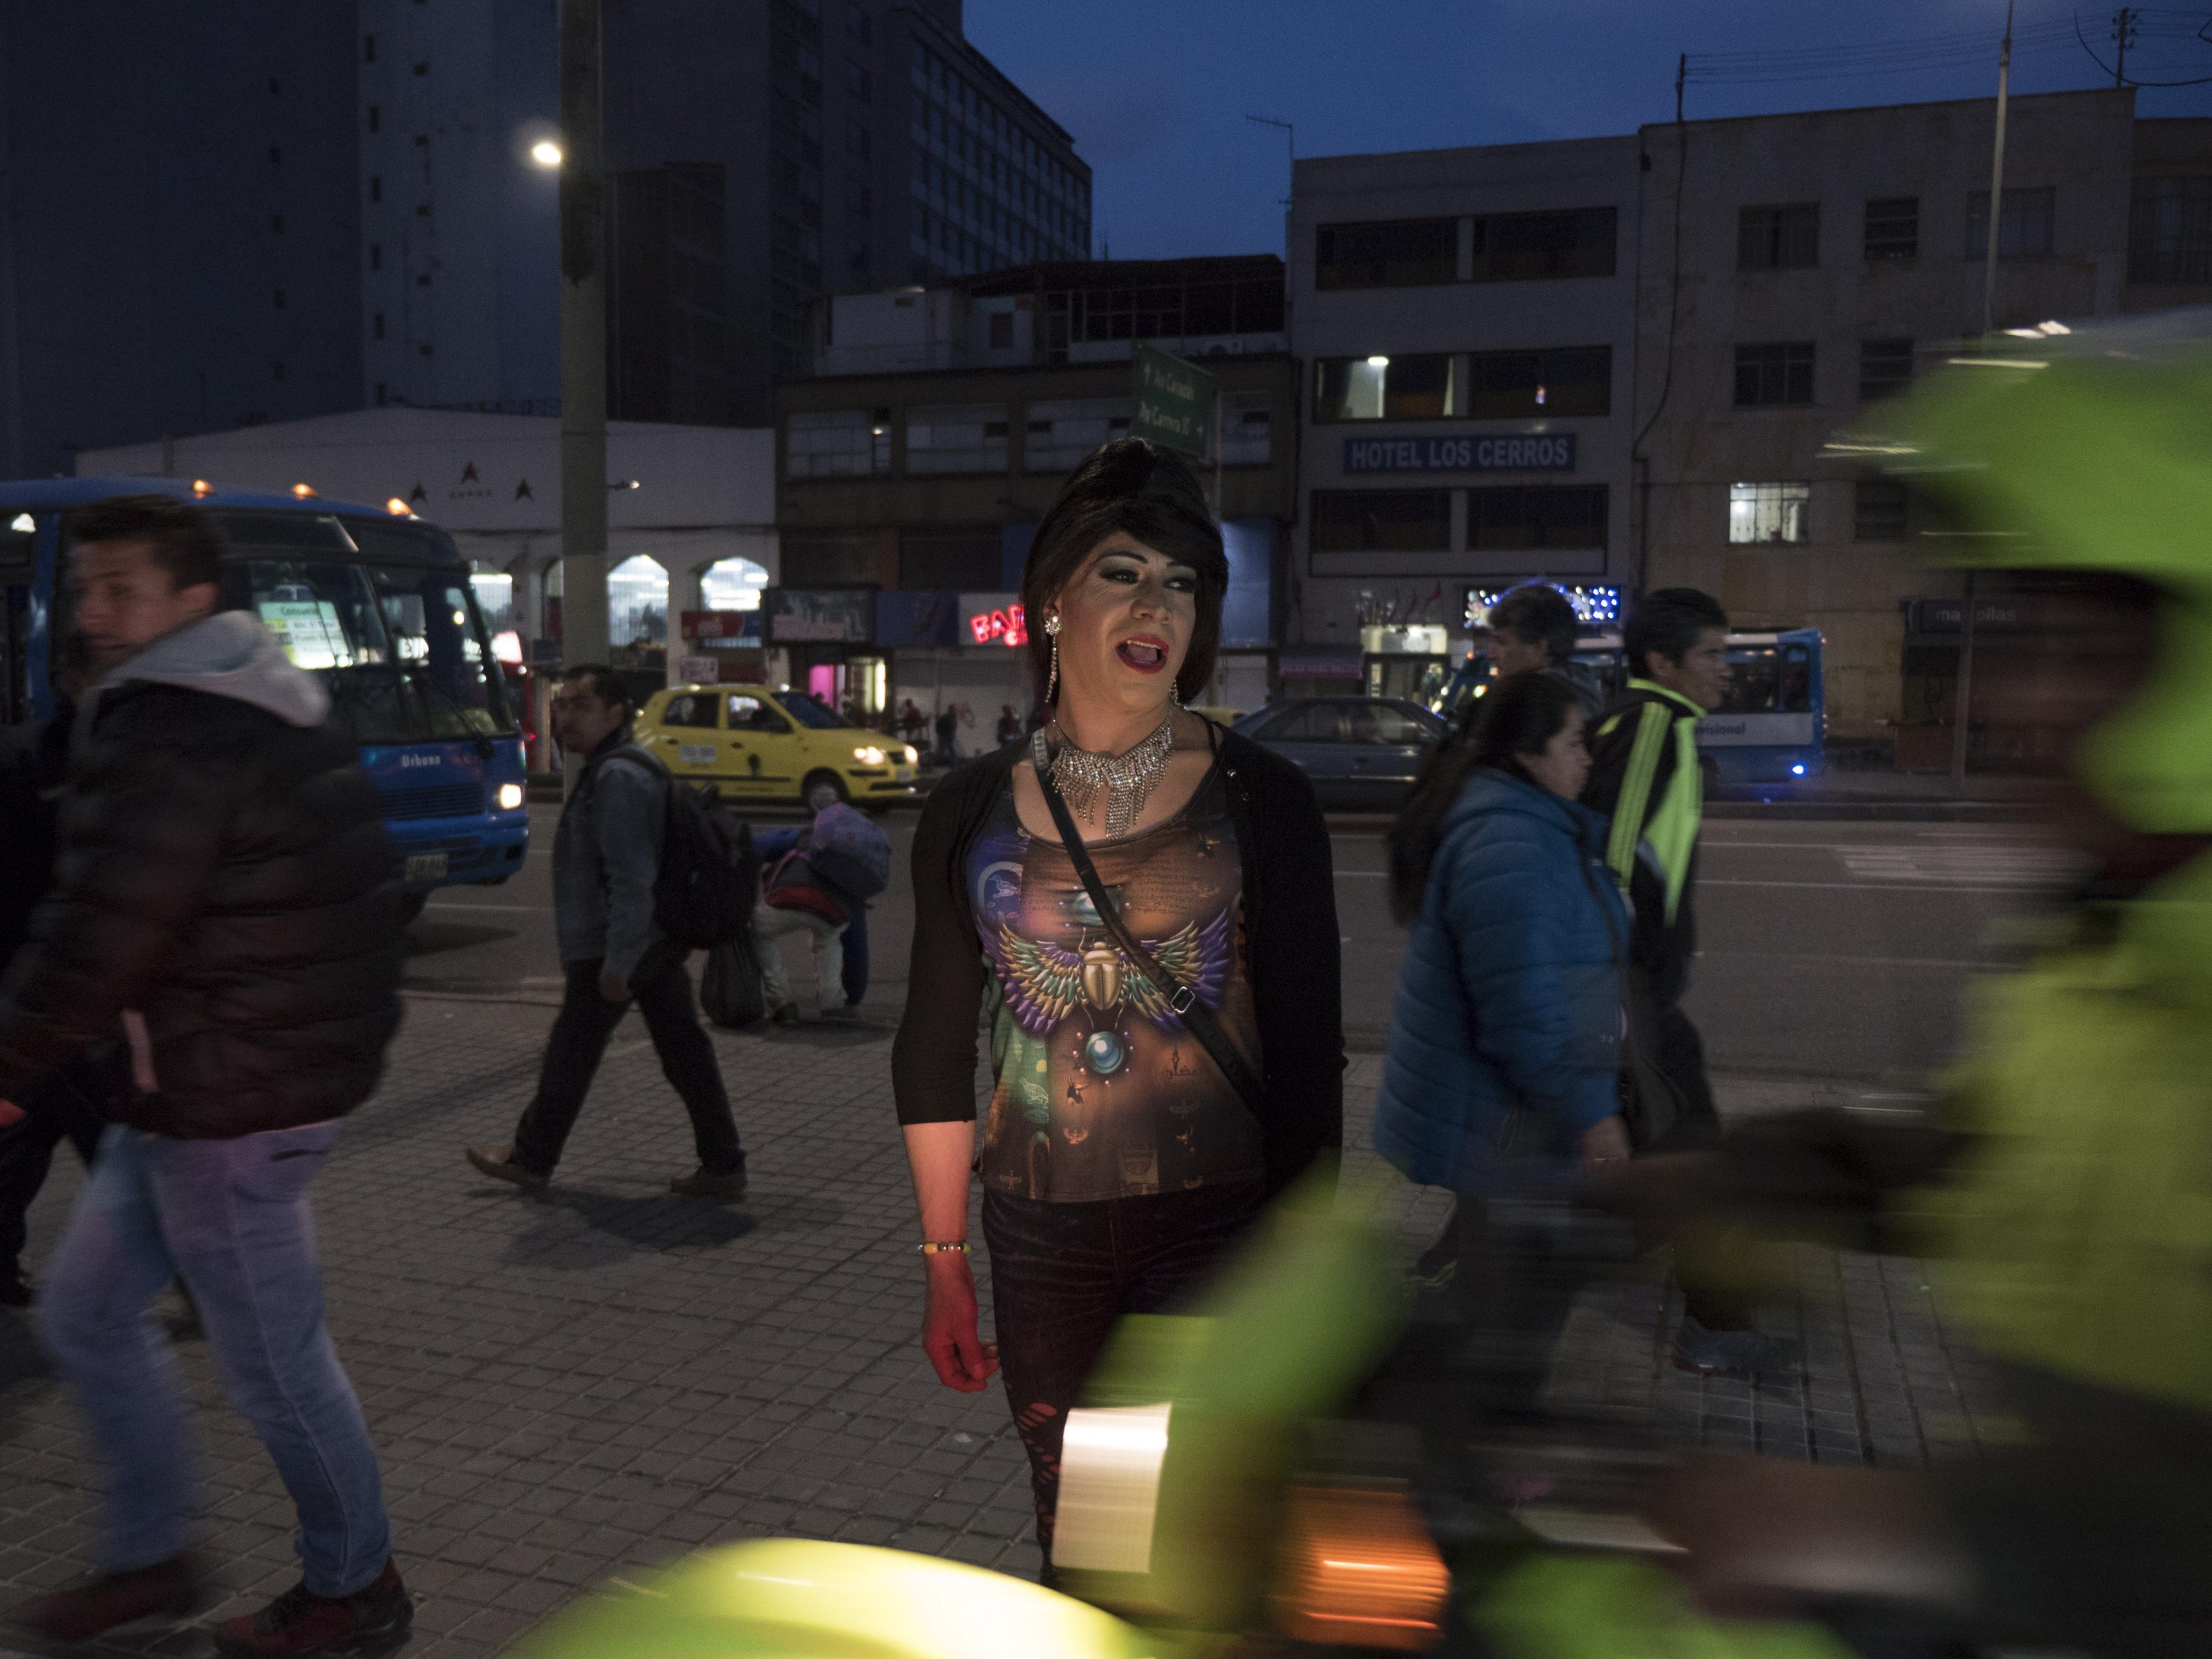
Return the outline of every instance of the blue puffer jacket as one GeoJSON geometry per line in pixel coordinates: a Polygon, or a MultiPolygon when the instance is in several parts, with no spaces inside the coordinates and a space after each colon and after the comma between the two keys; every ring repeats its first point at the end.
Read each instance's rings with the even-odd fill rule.
{"type": "Polygon", "coordinates": [[[1615,1112],[1622,1024],[1617,961],[1628,932],[1626,908],[1603,862],[1606,821],[1595,813],[1498,769],[1475,773],[1449,815],[1402,966],[1374,1133],[1379,1152],[1411,1180],[1475,1194],[1490,1188],[1498,1157],[1571,1158],[1577,1134],[1615,1112]]]}

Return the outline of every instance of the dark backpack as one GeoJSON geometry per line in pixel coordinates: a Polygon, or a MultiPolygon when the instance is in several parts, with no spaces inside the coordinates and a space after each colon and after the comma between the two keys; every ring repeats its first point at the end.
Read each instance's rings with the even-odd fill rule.
{"type": "Polygon", "coordinates": [[[670,939],[688,949],[709,950],[747,936],[759,895],[761,860],[752,844],[750,827],[672,775],[663,763],[642,749],[628,748],[619,752],[649,766],[666,785],[663,837],[654,885],[653,920],[670,939]]]}

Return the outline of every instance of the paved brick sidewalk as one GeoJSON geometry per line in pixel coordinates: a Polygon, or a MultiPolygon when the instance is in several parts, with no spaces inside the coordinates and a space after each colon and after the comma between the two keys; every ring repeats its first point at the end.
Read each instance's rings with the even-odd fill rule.
{"type": "MultiPolygon", "coordinates": [[[[919,1310],[907,1176],[888,1099],[889,1028],[715,1036],[750,1158],[751,1194],[731,1207],[671,1196],[666,1178],[692,1166],[687,1125],[636,1023],[623,1026],[553,1189],[534,1200],[482,1180],[459,1158],[465,1140],[502,1139],[530,1091],[550,1006],[414,997],[381,1094],[354,1118],[316,1191],[332,1328],[379,1442],[403,1566],[420,1604],[415,1654],[456,1659],[492,1650],[585,1587],[713,1540],[786,1532],[896,1546],[1033,1574],[1024,1467],[998,1392],[963,1398],[937,1387],[914,1340],[919,1310]]],[[[1563,1345],[1556,1389],[1654,1410],[1692,1440],[1836,1458],[1911,1462],[1972,1437],[1972,1417],[1913,1264],[1806,1252],[1794,1307],[1813,1360],[1808,1378],[1782,1389],[1696,1382],[1663,1364],[1670,1310],[1656,1270],[1587,1297],[1563,1345]]],[[[52,1586],[90,1565],[97,1516],[91,1468],[72,1409],[33,1352],[26,1320],[0,1310],[0,1599],[52,1586]]],[[[289,1506],[257,1441],[222,1402],[201,1343],[179,1346],[208,1480],[210,1543],[234,1593],[224,1611],[253,1607],[295,1581],[289,1506]]],[[[33,1261],[48,1251],[77,1176],[62,1170],[33,1212],[33,1261]]],[[[189,1628],[140,1630],[114,1651],[202,1652],[205,1639],[189,1628]]],[[[1363,1145],[1379,1061],[1354,1060],[1353,1133],[1363,1145]]],[[[1443,1209],[1431,1195],[1410,1206],[1409,1231],[1432,1234],[1443,1209]]]]}

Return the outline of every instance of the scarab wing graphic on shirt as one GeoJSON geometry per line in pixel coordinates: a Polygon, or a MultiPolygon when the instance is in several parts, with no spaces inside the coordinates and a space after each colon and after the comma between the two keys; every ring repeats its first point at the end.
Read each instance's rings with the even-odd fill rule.
{"type": "MultiPolygon", "coordinates": [[[[1042,1035],[1084,1005],[1109,1014],[1127,1002],[1164,1030],[1180,1024],[1168,1001],[1169,993],[1138,969],[1110,939],[1073,949],[1022,936],[1003,921],[985,940],[1006,993],[1007,1005],[1024,1030],[1042,1035]]],[[[1164,940],[1139,940],[1164,971],[1210,1007],[1219,1007],[1232,963],[1231,916],[1225,909],[1203,926],[1189,921],[1164,940]]]]}

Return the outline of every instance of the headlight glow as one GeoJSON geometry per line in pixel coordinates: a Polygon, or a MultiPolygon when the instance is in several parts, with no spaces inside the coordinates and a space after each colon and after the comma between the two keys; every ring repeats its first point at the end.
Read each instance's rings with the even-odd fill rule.
{"type": "Polygon", "coordinates": [[[512,811],[522,807],[525,802],[525,790],[522,784],[509,782],[500,785],[496,796],[499,810],[512,811]]]}
{"type": "Polygon", "coordinates": [[[883,764],[886,757],[883,749],[874,746],[862,746],[854,748],[854,756],[856,762],[867,766],[878,766],[883,764]]]}
{"type": "Polygon", "coordinates": [[[918,763],[918,751],[915,746],[909,744],[904,746],[902,751],[905,762],[911,765],[918,763]]]}

